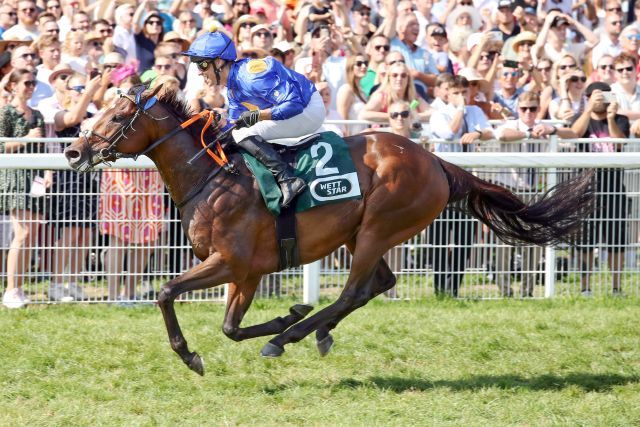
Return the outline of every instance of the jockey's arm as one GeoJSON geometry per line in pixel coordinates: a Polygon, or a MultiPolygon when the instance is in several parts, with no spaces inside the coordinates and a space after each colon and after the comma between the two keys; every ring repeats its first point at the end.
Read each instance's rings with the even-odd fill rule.
{"type": "Polygon", "coordinates": [[[270,108],[266,109],[260,110],[260,120],[271,120],[272,118],[271,109],[270,108]]]}

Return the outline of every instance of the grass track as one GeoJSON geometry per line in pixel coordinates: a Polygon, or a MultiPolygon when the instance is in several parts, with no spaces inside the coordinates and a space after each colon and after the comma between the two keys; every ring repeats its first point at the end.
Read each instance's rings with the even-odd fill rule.
{"type": "MultiPolygon", "coordinates": [[[[618,426],[640,425],[640,307],[637,299],[608,299],[589,300],[513,301],[459,301],[430,299],[418,302],[393,302],[375,301],[351,315],[335,331],[336,346],[327,358],[318,357],[312,338],[289,346],[281,359],[262,359],[257,354],[267,338],[234,343],[220,333],[224,307],[207,303],[178,305],[177,312],[190,346],[205,358],[206,377],[201,378],[189,371],[170,349],[159,310],[155,307],[121,308],[96,305],[33,307],[19,311],[0,310],[0,385],[0,426],[9,425],[397,425],[581,425],[618,426]]],[[[291,301],[258,301],[246,317],[245,325],[261,322],[286,313],[291,301]]]]}

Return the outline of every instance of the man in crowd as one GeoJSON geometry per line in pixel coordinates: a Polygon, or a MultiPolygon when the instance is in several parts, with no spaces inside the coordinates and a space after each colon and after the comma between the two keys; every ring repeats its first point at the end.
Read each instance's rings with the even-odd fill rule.
{"type": "Polygon", "coordinates": [[[5,40],[11,39],[26,40],[36,40],[39,35],[36,21],[38,14],[35,2],[28,0],[20,0],[17,5],[17,13],[18,23],[5,31],[2,36],[5,40]]]}
{"type": "Polygon", "coordinates": [[[622,48],[620,42],[620,34],[622,29],[623,21],[621,17],[616,14],[607,14],[605,21],[604,31],[602,32],[599,43],[593,48],[591,56],[592,64],[597,64],[602,55],[607,54],[615,56],[621,53],[622,48]]]}
{"type": "Polygon", "coordinates": [[[502,113],[504,117],[518,117],[518,112],[517,105],[519,95],[523,92],[522,88],[518,87],[518,82],[521,75],[517,62],[513,61],[505,61],[499,74],[499,79],[500,87],[495,92],[493,101],[503,107],[502,113]]]}
{"type": "Polygon", "coordinates": [[[627,117],[631,123],[640,118],[640,87],[637,81],[637,74],[636,69],[637,65],[636,58],[625,54],[621,54],[614,59],[613,67],[617,78],[617,81],[611,85],[611,91],[615,93],[618,106],[618,113],[627,117]]]}
{"type": "Polygon", "coordinates": [[[376,71],[380,63],[384,62],[386,56],[390,49],[390,41],[383,35],[374,35],[367,45],[366,52],[369,57],[369,62],[366,75],[360,80],[360,85],[365,95],[369,96],[374,85],[375,85],[376,75],[376,71]]]}

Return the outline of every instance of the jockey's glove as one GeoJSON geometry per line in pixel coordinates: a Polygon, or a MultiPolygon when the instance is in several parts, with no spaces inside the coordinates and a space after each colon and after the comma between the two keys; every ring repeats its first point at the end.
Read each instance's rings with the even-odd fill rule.
{"type": "Polygon", "coordinates": [[[236,125],[237,128],[250,127],[254,125],[259,121],[260,115],[260,110],[252,110],[243,112],[237,120],[236,125]]]}

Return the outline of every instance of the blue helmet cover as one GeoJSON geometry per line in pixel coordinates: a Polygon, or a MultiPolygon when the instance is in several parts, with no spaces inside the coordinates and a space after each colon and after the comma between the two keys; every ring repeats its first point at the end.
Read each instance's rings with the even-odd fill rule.
{"type": "Polygon", "coordinates": [[[227,35],[214,28],[213,31],[208,32],[195,39],[191,44],[188,50],[181,54],[192,57],[197,57],[205,59],[211,59],[220,58],[227,61],[234,61],[237,59],[237,55],[234,43],[227,35]]]}

